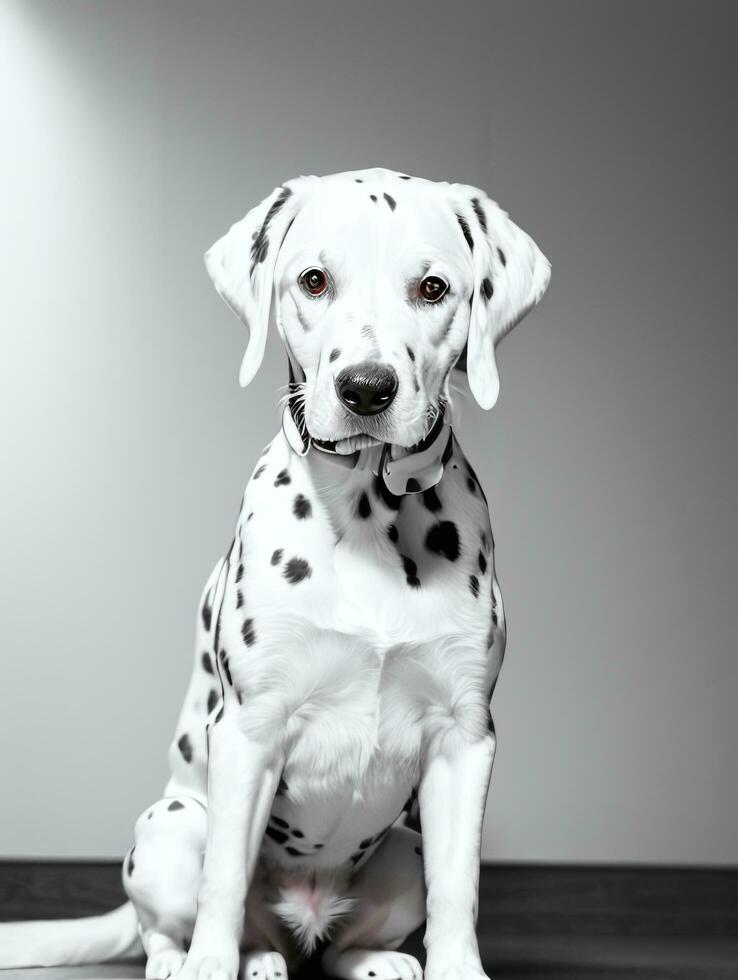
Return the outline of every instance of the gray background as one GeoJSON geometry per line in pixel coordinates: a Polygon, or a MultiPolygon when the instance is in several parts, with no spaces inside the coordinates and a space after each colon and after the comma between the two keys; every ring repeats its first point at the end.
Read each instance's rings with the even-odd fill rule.
{"type": "Polygon", "coordinates": [[[273,339],[263,371],[245,393],[236,385],[244,332],[211,290],[200,255],[229,224],[288,176],[378,165],[481,185],[537,240],[554,265],[553,283],[541,306],[500,347],[501,398],[491,415],[467,404],[460,433],[490,498],[511,640],[494,704],[500,747],[486,823],[484,856],[513,860],[738,863],[738,657],[736,653],[736,361],[735,4],[658,2],[366,3],[6,2],[1,6],[2,210],[0,306],[2,679],[0,683],[0,853],[11,855],[116,855],[128,847],[133,819],[162,790],[166,751],[190,667],[195,606],[203,580],[229,540],[243,486],[258,452],[276,430],[275,391],[285,380],[284,356],[273,339]]]}

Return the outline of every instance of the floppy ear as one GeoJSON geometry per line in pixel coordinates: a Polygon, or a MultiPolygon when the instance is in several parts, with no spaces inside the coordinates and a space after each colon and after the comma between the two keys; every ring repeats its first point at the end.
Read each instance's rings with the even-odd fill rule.
{"type": "Polygon", "coordinates": [[[287,182],[276,189],[237,223],[205,253],[206,268],[219,294],[235,315],[248,326],[249,338],[239,374],[240,385],[245,386],[252,380],[262,361],[266,343],[273,289],[275,264],[282,243],[291,224],[305,200],[307,190],[315,178],[302,177],[287,182]]]}
{"type": "Polygon", "coordinates": [[[550,264],[532,239],[510,219],[506,212],[477,188],[464,185],[452,185],[457,193],[457,215],[463,234],[472,250],[474,273],[474,290],[472,298],[466,362],[469,385],[473,395],[482,408],[489,409],[495,404],[499,391],[499,378],[495,354],[495,346],[543,296],[550,278],[550,264]]]}

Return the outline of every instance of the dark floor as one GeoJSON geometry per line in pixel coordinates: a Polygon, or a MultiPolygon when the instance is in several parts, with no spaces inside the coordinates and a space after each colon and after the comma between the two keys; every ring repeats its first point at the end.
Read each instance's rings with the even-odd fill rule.
{"type": "MultiPolygon", "coordinates": [[[[633,978],[691,980],[738,978],[738,871],[489,865],[482,869],[479,924],[480,946],[485,967],[492,980],[616,980],[633,978]]],[[[103,863],[66,863],[0,862],[0,920],[84,915],[109,910],[124,899],[118,865],[103,863]]],[[[141,964],[125,964],[116,966],[59,970],[0,971],[0,977],[28,980],[60,978],[142,977],[141,964]]],[[[422,955],[421,932],[408,943],[407,950],[422,955]]],[[[299,980],[313,980],[322,974],[308,968],[299,980]]]]}

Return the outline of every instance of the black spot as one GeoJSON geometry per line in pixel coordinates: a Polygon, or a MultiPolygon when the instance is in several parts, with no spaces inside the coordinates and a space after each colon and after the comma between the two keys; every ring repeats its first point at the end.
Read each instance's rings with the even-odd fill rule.
{"type": "Polygon", "coordinates": [[[238,567],[236,572],[235,581],[238,584],[242,579],[244,571],[244,566],[241,562],[238,567]]]}
{"type": "Polygon", "coordinates": [[[302,839],[304,838],[304,834],[301,830],[297,829],[293,829],[292,833],[295,838],[302,839]]]}
{"type": "Polygon", "coordinates": [[[282,558],[283,554],[283,549],[280,548],[275,550],[272,554],[271,559],[271,565],[275,566],[278,565],[282,558]]]}
{"type": "Polygon", "coordinates": [[[269,224],[282,208],[292,193],[289,188],[282,188],[281,193],[273,203],[266,214],[264,222],[255,237],[251,247],[251,274],[252,276],[256,265],[264,261],[268,251],[268,233],[269,224]]]}
{"type": "Polygon", "coordinates": [[[478,198],[473,198],[471,203],[482,230],[485,234],[487,230],[487,224],[486,215],[478,198]]]}
{"type": "Polygon", "coordinates": [[[420,847],[418,846],[417,845],[414,849],[414,851],[418,856],[422,856],[422,851],[420,847]]]}
{"type": "Polygon", "coordinates": [[[209,715],[213,710],[217,704],[219,699],[219,695],[216,689],[211,689],[208,696],[207,705],[207,711],[209,715]]]}
{"type": "Polygon", "coordinates": [[[244,643],[248,646],[252,646],[256,641],[256,635],[253,620],[252,618],[248,618],[244,622],[241,629],[242,636],[244,643]]]}
{"type": "Polygon", "coordinates": [[[147,815],[147,820],[148,820],[152,819],[153,815],[153,810],[151,810],[147,815]]]}
{"type": "Polygon", "coordinates": [[[308,562],[302,558],[295,557],[290,559],[287,563],[283,573],[284,577],[292,584],[297,584],[308,578],[312,575],[312,570],[308,562]]]}
{"type": "Polygon", "coordinates": [[[457,219],[458,221],[465,239],[471,251],[474,251],[474,242],[468,223],[464,217],[457,214],[457,219]]]}
{"type": "Polygon", "coordinates": [[[406,577],[407,584],[415,588],[419,588],[421,584],[417,574],[417,565],[412,559],[407,556],[401,556],[403,562],[403,566],[406,577]]]}
{"type": "Polygon", "coordinates": [[[370,197],[372,201],[376,203],[377,202],[377,198],[376,195],[372,194],[371,193],[370,197]]]}
{"type": "Polygon", "coordinates": [[[266,464],[262,464],[255,470],[251,478],[255,480],[261,476],[266,469],[266,464]]]}
{"type": "Polygon", "coordinates": [[[250,522],[254,515],[254,513],[252,510],[247,516],[247,522],[250,522]]]}
{"type": "Polygon", "coordinates": [[[469,586],[472,593],[475,598],[478,598],[480,589],[479,586],[479,580],[476,575],[472,574],[469,578],[469,586]]]}
{"type": "MultiPolygon", "coordinates": [[[[359,851],[351,855],[350,859],[354,867],[359,862],[364,855],[363,852],[359,851]]],[[[370,970],[370,975],[374,975],[371,972],[370,970]]]]}
{"type": "Polygon", "coordinates": [[[286,469],[283,469],[279,471],[273,485],[277,487],[284,485],[288,485],[291,481],[291,477],[286,469]]]}
{"type": "Polygon", "coordinates": [[[475,472],[469,463],[467,461],[467,470],[470,482],[468,480],[469,489],[474,492],[471,482],[473,482],[479,490],[486,503],[486,496],[482,488],[479,480],[475,472]]]}
{"type": "Polygon", "coordinates": [[[361,850],[365,850],[370,846],[374,839],[374,838],[370,837],[360,842],[359,847],[361,850]]]}
{"type": "Polygon", "coordinates": [[[358,501],[357,510],[360,517],[364,519],[368,518],[371,513],[371,505],[367,493],[363,491],[358,501]]]}
{"type": "Polygon", "coordinates": [[[489,301],[493,295],[494,289],[491,279],[486,277],[482,280],[481,289],[481,293],[484,297],[486,301],[489,301]]]}
{"type": "Polygon", "coordinates": [[[400,510],[403,498],[392,493],[386,486],[380,475],[375,478],[375,491],[387,507],[396,511],[400,510]]]}
{"type": "Polygon", "coordinates": [[[406,350],[411,361],[415,363],[415,354],[413,350],[413,349],[406,345],[406,350]]]}
{"type": "Polygon", "coordinates": [[[204,627],[206,631],[210,631],[212,620],[212,608],[209,604],[207,596],[201,609],[201,616],[204,627]]]}
{"type": "Polygon", "coordinates": [[[420,492],[421,488],[418,480],[414,478],[410,478],[406,483],[406,489],[405,487],[407,493],[416,493],[420,492]]]}
{"type": "Polygon", "coordinates": [[[220,655],[220,660],[229,686],[233,687],[233,681],[229,666],[229,661],[228,656],[225,650],[221,650],[220,655]]]}
{"type": "Polygon", "coordinates": [[[478,562],[480,571],[483,576],[486,572],[487,566],[487,560],[484,555],[481,549],[478,556],[478,562]]]}
{"type": "Polygon", "coordinates": [[[219,723],[222,719],[224,714],[224,705],[222,705],[220,709],[216,715],[214,720],[214,724],[215,724],[219,723]]]}
{"type": "Polygon", "coordinates": [[[291,856],[299,856],[303,853],[297,849],[291,846],[287,846],[285,849],[286,853],[291,856]]]}
{"type": "Polygon", "coordinates": [[[281,831],[269,826],[266,827],[265,832],[268,836],[279,844],[283,844],[288,839],[288,835],[282,831],[281,831]]]}
{"type": "Polygon", "coordinates": [[[470,492],[475,493],[476,491],[476,483],[472,477],[467,477],[467,485],[470,492]]]}
{"type": "Polygon", "coordinates": [[[184,804],[178,800],[174,800],[168,805],[167,810],[172,812],[184,809],[184,804]]]}
{"type": "Polygon", "coordinates": [[[406,175],[399,175],[399,179],[406,180],[410,180],[411,178],[410,176],[406,175]]]}
{"type": "Polygon", "coordinates": [[[185,762],[190,763],[193,757],[193,751],[192,744],[188,735],[185,732],[179,739],[177,743],[178,748],[185,762]]]}
{"type": "Polygon", "coordinates": [[[332,363],[340,357],[341,351],[339,348],[334,348],[330,353],[329,358],[329,362],[332,363]]]}
{"type": "Polygon", "coordinates": [[[506,266],[506,257],[504,252],[498,247],[497,249],[497,253],[501,262],[503,266],[506,266]]]}
{"type": "Polygon", "coordinates": [[[203,651],[201,659],[202,666],[205,672],[212,675],[214,673],[212,663],[209,654],[203,651]]]}
{"type": "Polygon", "coordinates": [[[390,540],[394,543],[396,543],[399,537],[399,533],[397,528],[395,524],[390,524],[387,529],[387,533],[390,540]]]}
{"type": "Polygon", "coordinates": [[[128,855],[127,868],[127,873],[130,877],[134,871],[135,865],[133,855],[134,855],[135,847],[131,849],[128,855]]]}
{"type": "Polygon", "coordinates": [[[310,501],[302,494],[298,494],[295,498],[293,505],[293,514],[299,519],[306,519],[312,517],[312,507],[310,501]]]}
{"type": "Polygon", "coordinates": [[[237,609],[242,607],[244,602],[242,590],[237,590],[237,596],[236,607],[237,609]]]}
{"type": "Polygon", "coordinates": [[[488,730],[492,735],[496,735],[495,725],[492,717],[491,712],[488,716],[487,723],[488,730]]]}
{"type": "Polygon", "coordinates": [[[313,845],[315,849],[320,849],[324,847],[324,844],[320,843],[317,843],[313,845]]]}
{"type": "Polygon", "coordinates": [[[270,818],[271,822],[277,826],[282,828],[289,829],[289,825],[288,822],[276,816],[272,815],[270,818]]]}
{"type": "Polygon", "coordinates": [[[428,550],[443,556],[450,561],[456,561],[459,556],[460,548],[458,531],[456,525],[450,521],[442,521],[432,526],[426,534],[425,545],[428,550]]]}
{"type": "Polygon", "coordinates": [[[394,211],[396,207],[396,203],[395,199],[391,197],[392,196],[384,192],[383,196],[389,207],[391,211],[394,211]]]}
{"type": "Polygon", "coordinates": [[[435,487],[431,487],[423,493],[423,500],[426,508],[432,512],[437,512],[443,507],[437,493],[435,487]]]}
{"type": "Polygon", "coordinates": [[[363,183],[363,180],[360,178],[355,178],[355,182],[359,183],[363,183]]]}
{"type": "Polygon", "coordinates": [[[281,777],[276,791],[276,796],[284,796],[288,793],[289,789],[288,785],[283,777],[281,777]]]}

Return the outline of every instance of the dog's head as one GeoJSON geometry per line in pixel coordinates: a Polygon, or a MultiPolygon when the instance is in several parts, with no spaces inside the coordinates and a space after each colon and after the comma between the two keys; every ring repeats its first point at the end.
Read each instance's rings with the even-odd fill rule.
{"type": "Polygon", "coordinates": [[[249,383],[262,362],[273,295],[277,328],[305,375],[304,394],[305,423],[312,438],[335,441],[364,435],[400,446],[414,446],[424,437],[448,396],[449,375],[465,348],[469,387],[482,408],[493,407],[499,388],[494,346],[541,298],[549,282],[550,265],[533,241],[483,192],[471,186],[432,182],[375,168],[323,177],[302,177],[284,183],[240,221],[206,253],[206,266],[221,297],[251,331],[240,374],[241,385],[249,383]]]}

